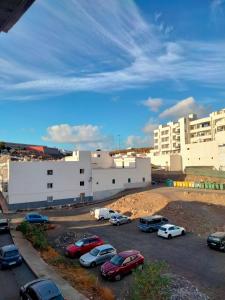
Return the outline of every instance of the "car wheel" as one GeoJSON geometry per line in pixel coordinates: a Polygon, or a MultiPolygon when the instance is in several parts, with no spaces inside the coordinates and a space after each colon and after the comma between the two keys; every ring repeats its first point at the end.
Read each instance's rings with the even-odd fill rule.
{"type": "Polygon", "coordinates": [[[115,276],[115,280],[118,281],[122,280],[121,279],[121,275],[119,274],[118,274],[115,276]]]}
{"type": "Polygon", "coordinates": [[[120,223],[118,221],[116,225],[119,226],[120,226],[120,223]]]}
{"type": "Polygon", "coordinates": [[[96,262],[93,262],[89,265],[93,268],[96,266],[96,262]]]}
{"type": "Polygon", "coordinates": [[[82,253],[78,252],[73,256],[76,257],[76,256],[79,257],[81,256],[81,254],[82,253]]]}
{"type": "Polygon", "coordinates": [[[181,233],[182,236],[185,235],[185,231],[183,229],[181,233]]]}
{"type": "Polygon", "coordinates": [[[104,217],[100,217],[99,219],[100,221],[104,220],[104,217]]]}
{"type": "Polygon", "coordinates": [[[168,239],[172,239],[172,235],[170,233],[168,236],[168,239]]]}

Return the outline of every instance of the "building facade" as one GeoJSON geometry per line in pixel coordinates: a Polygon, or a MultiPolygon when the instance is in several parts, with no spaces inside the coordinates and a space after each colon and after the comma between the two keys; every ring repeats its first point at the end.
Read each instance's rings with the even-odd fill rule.
{"type": "Polygon", "coordinates": [[[108,152],[98,151],[92,153],[88,151],[75,151],[72,156],[65,157],[63,160],[35,161],[10,161],[4,162],[4,172],[0,172],[0,189],[5,197],[10,209],[21,209],[45,207],[59,205],[75,204],[75,203],[109,198],[122,190],[137,187],[143,187],[151,183],[151,171],[149,158],[137,158],[125,157],[115,158],[110,156],[108,152]]]}
{"type": "Polygon", "coordinates": [[[180,118],[177,122],[170,122],[165,125],[160,125],[154,132],[154,150],[152,151],[150,156],[153,164],[160,165],[172,171],[176,171],[183,170],[187,167],[210,167],[219,170],[225,169],[225,109],[216,112],[212,112],[208,117],[198,119],[196,114],[191,114],[187,117],[180,118]]]}

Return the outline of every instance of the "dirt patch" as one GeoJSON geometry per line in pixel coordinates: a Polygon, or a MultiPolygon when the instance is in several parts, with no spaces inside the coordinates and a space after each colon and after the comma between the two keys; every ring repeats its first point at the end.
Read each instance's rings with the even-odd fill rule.
{"type": "Polygon", "coordinates": [[[149,215],[160,214],[168,218],[171,222],[185,227],[187,231],[202,235],[206,235],[213,231],[225,231],[225,222],[224,218],[225,214],[225,193],[222,193],[185,191],[171,188],[173,189],[162,189],[158,192],[155,190],[151,190],[124,196],[107,206],[123,213],[129,215],[134,219],[149,215]]]}

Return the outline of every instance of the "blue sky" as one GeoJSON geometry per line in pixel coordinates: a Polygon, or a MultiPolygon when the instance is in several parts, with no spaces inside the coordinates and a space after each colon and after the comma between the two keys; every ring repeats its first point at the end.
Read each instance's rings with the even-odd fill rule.
{"type": "Polygon", "coordinates": [[[37,0],[9,33],[0,35],[0,140],[56,146],[71,149],[75,148],[90,149],[100,148],[105,149],[117,148],[120,140],[121,147],[148,146],[152,144],[152,132],[157,125],[173,120],[190,112],[194,112],[202,116],[210,112],[225,107],[225,0],[169,0],[135,0],[94,0],[37,0]]]}

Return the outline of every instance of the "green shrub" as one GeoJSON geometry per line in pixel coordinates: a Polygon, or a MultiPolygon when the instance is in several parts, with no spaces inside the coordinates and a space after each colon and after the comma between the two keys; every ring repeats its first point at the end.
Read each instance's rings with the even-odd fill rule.
{"type": "Polygon", "coordinates": [[[40,250],[44,250],[48,248],[48,243],[45,232],[45,228],[42,228],[42,226],[31,224],[25,221],[24,221],[18,226],[18,230],[20,230],[27,239],[30,240],[34,247],[40,250]]]}
{"type": "Polygon", "coordinates": [[[156,262],[150,263],[146,263],[143,270],[135,270],[134,272],[132,292],[131,300],[164,300],[169,299],[170,294],[169,291],[170,283],[171,281],[169,277],[162,274],[167,271],[168,267],[165,262],[156,262]]]}

